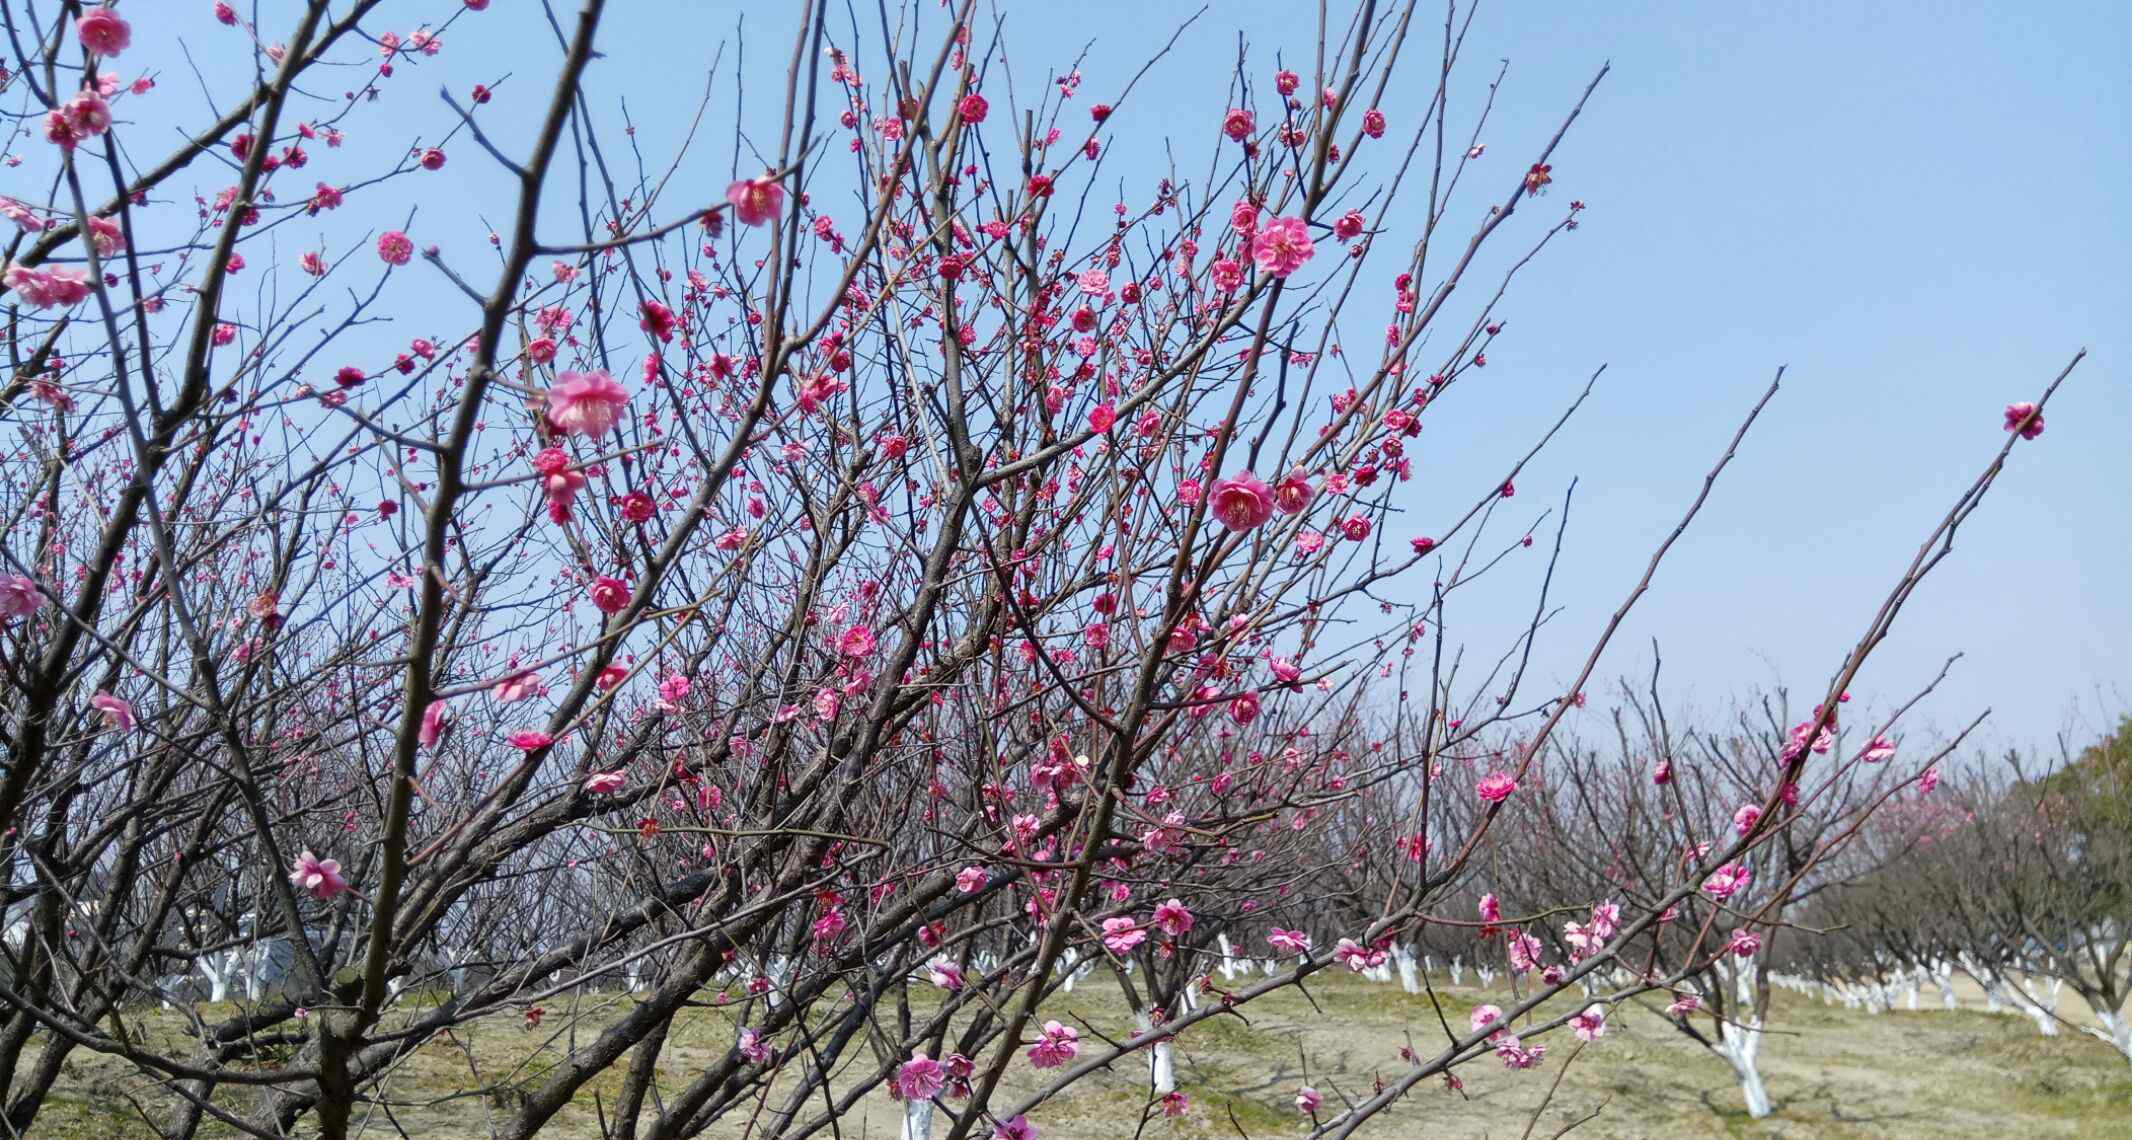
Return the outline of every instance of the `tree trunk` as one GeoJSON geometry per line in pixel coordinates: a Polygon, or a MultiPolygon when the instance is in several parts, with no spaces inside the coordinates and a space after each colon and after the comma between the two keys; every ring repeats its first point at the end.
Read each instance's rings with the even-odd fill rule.
{"type": "Polygon", "coordinates": [[[934,1105],[930,1099],[922,1100],[913,1099],[905,1103],[901,1135],[901,1140],[930,1140],[930,1136],[934,1105]]]}

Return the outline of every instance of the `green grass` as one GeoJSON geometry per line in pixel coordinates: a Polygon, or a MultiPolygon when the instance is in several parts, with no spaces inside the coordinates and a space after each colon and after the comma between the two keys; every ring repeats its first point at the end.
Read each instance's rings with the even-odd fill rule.
{"type": "MultiPolygon", "coordinates": [[[[1576,1137],[2132,1137],[2132,1068],[2106,1046],[2078,1034],[2042,1039],[2025,1018],[1966,1011],[1865,1015],[1779,992],[1760,1066],[1778,1111],[1764,1121],[1748,1118],[1728,1068],[1648,1009],[1632,1005],[1616,1010],[1605,1038],[1580,1052],[1550,1101],[1547,1091],[1577,1042],[1551,1034],[1549,1056],[1535,1072],[1508,1073],[1490,1057],[1459,1071],[1465,1089],[1453,1092],[1441,1079],[1424,1081],[1364,1133],[1384,1137],[1519,1135],[1537,1113],[1536,1136],[1547,1136],[1596,1111],[1576,1137]]],[[[1193,1110],[1181,1120],[1154,1119],[1142,1134],[1154,1140],[1295,1136],[1306,1130],[1292,1097],[1305,1082],[1320,1089],[1329,1111],[1406,1072],[1402,1045],[1428,1057],[1443,1045],[1442,1021],[1463,1030],[1473,1004],[1506,996],[1438,984],[1435,999],[1340,976],[1312,981],[1307,995],[1288,990],[1190,1027],[1177,1040],[1177,1074],[1193,1110]]],[[[425,1140],[471,1140],[488,1135],[489,1114],[506,1110],[511,1088],[533,1088],[564,1055],[570,1041],[551,1032],[567,1020],[569,1004],[557,1000],[537,1033],[506,1017],[478,1023],[424,1046],[386,1086],[398,1124],[425,1140]],[[492,1089],[487,1106],[469,1093],[484,1083],[492,1089]],[[484,1081],[469,1075],[469,1052],[484,1081]]],[[[122,1092],[163,1121],[176,1105],[123,1065],[78,1052],[32,1134],[70,1140],[131,1140],[156,1136],[122,1092]]],[[[1133,1135],[1149,1102],[1144,1059],[1123,1059],[1030,1113],[1047,1140],[1110,1140],[1133,1135]]],[[[728,1050],[736,1024],[729,1010],[698,1007],[680,1017],[663,1056],[661,1088],[670,1093],[728,1050]]],[[[1131,1033],[1131,1016],[1112,986],[1088,984],[1048,1005],[1042,1015],[1082,1025],[1084,1046],[1131,1033]]],[[[597,1137],[594,1095],[610,1106],[621,1079],[620,1066],[596,1078],[544,1134],[562,1140],[597,1137]]],[[[877,1092],[850,1115],[843,1136],[895,1136],[896,1106],[877,1092]]],[[[580,1043],[627,1006],[628,998],[605,993],[584,999],[580,1043]]],[[[140,1015],[129,1028],[174,1045],[184,1040],[172,1014],[140,1015]]],[[[1034,1089],[1037,1074],[1017,1061],[1002,1100],[1034,1089]]],[[[706,1134],[716,1140],[739,1138],[741,1125],[722,1123],[706,1134]]],[[[235,1134],[211,1123],[204,1138],[235,1134]]],[[[379,1120],[374,1135],[396,1135],[379,1120]]]]}

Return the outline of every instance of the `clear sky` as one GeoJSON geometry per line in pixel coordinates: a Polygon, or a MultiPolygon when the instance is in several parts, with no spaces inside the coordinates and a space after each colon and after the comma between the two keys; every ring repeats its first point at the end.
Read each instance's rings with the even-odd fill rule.
{"type": "MultiPolygon", "coordinates": [[[[1556,193],[1588,202],[1585,224],[1516,285],[1486,383],[1505,397],[1424,433],[1424,472],[1470,498],[1504,451],[1532,437],[1599,363],[1609,367],[1596,398],[1521,483],[1519,501],[1536,510],[1580,478],[1559,599],[1567,608],[1541,661],[1565,681],[1778,364],[1789,377],[1695,528],[1677,549],[1608,660],[1639,674],[1657,637],[1673,684],[1707,709],[1748,686],[1779,681],[1816,696],[1921,541],[2000,443],[2002,406],[2035,393],[2082,346],[2091,354],[2052,406],[2046,435],[2026,446],[1868,669],[1860,694],[1888,700],[1924,684],[1949,653],[1967,654],[1918,723],[1951,726],[1990,706],[2001,742],[2047,740],[2079,702],[2089,723],[2132,707],[2132,205],[2132,5],[1500,3],[1481,7],[1464,53],[1469,111],[1500,58],[1511,68],[1486,138],[1495,184],[1525,164],[1602,62],[1613,68],[1555,160],[1556,193]]],[[[1305,5],[1217,2],[1150,80],[1185,132],[1219,113],[1240,27],[1263,73],[1276,46],[1297,66],[1315,49],[1305,5]]],[[[1004,7],[1032,44],[1096,42],[1086,86],[1098,92],[1190,6],[1097,1],[1004,7]]],[[[1416,113],[1428,96],[1442,9],[1433,9],[1403,100],[1416,113]]]]}
{"type": "MultiPolygon", "coordinates": [[[[1556,597],[1566,608],[1536,660],[1540,675],[1565,681],[1776,366],[1789,365],[1788,383],[1609,658],[1605,673],[1646,671],[1650,638],[1661,641],[1676,695],[1708,709],[1750,685],[1782,683],[1817,694],[1919,542],[2002,439],[2001,408],[2035,393],[2082,346],[2091,354],[2051,408],[2047,434],[2026,447],[1858,685],[1875,702],[1907,696],[1954,651],[1968,654],[1917,723],[1951,726],[1990,706],[1999,742],[2045,741],[2079,704],[2089,726],[2132,705],[2132,228],[2123,211],[2132,200],[2132,6],[2123,3],[1605,4],[1497,1],[1475,18],[1452,111],[1472,115],[1500,58],[1510,60],[1482,174],[1497,188],[1525,165],[1602,62],[1613,69],[1553,162],[1557,195],[1590,204],[1583,226],[1523,276],[1504,306],[1511,330],[1489,354],[1488,399],[1467,399],[1423,435],[1419,494],[1469,504],[1601,363],[1610,368],[1594,401],[1520,483],[1519,507],[1537,513],[1581,479],[1556,597]]],[[[1312,7],[1287,0],[1217,0],[1134,94],[1105,170],[1147,198],[1157,139],[1171,135],[1198,172],[1219,121],[1241,30],[1254,83],[1268,85],[1277,50],[1308,79],[1312,7]]],[[[647,161],[661,166],[685,131],[720,43],[731,68],[736,12],[722,5],[615,0],[588,83],[603,115],[627,99],[647,161]]],[[[509,152],[523,154],[557,55],[553,35],[533,0],[499,0],[452,26],[444,53],[384,96],[425,127],[441,122],[434,92],[514,72],[483,119],[509,152]]],[[[1195,7],[1156,0],[1000,1],[1022,100],[1088,45],[1081,99],[1105,102],[1195,7]]],[[[419,209],[417,242],[477,235],[509,211],[492,163],[462,138],[446,171],[385,188],[419,209]]],[[[783,2],[747,5],[746,123],[771,138],[793,10],[783,2]]],[[[730,69],[719,77],[704,126],[710,142],[680,167],[674,204],[715,201],[732,166],[730,69]]],[[[1429,97],[1442,9],[1426,7],[1399,92],[1385,104],[1397,136],[1429,97]]],[[[148,45],[169,94],[198,107],[191,71],[163,37],[148,45]]],[[[220,35],[203,2],[169,10],[174,30],[196,46],[220,35]]],[[[450,4],[390,5],[403,35],[450,4]]],[[[1484,642],[1502,629],[1476,617],[1461,630],[1484,642]]],[[[1530,574],[1500,596],[1528,608],[1530,574]]],[[[482,250],[446,251],[472,269],[482,250]]],[[[439,310],[465,302],[436,285],[439,310]]],[[[243,76],[209,76],[223,92],[243,76]]]]}

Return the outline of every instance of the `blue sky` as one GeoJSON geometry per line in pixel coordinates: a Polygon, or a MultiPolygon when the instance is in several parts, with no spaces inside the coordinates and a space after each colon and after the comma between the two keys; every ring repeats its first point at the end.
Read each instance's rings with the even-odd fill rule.
{"type": "MultiPolygon", "coordinates": [[[[1537,513],[1580,479],[1556,600],[1566,608],[1536,659],[1539,676],[1566,682],[1738,421],[1780,363],[1790,378],[1621,639],[1601,674],[1646,672],[1650,639],[1662,643],[1675,698],[1711,711],[1748,686],[1782,683],[1817,694],[1923,536],[2001,442],[2001,407],[2032,395],[2082,346],[2091,355],[2052,407],[2043,439],[2026,447],[1857,687],[1872,701],[1903,698],[1955,651],[1968,655],[1916,724],[1952,726],[1991,706],[1997,742],[2043,742],[2080,706],[2087,728],[2132,706],[2132,416],[2126,379],[2132,356],[2132,75],[2132,4],[2003,5],[1918,3],[1786,5],[1495,3],[1476,17],[1454,93],[1454,121],[1473,113],[1500,58],[1511,67],[1485,138],[1489,194],[1522,169],[1602,62],[1613,69],[1553,162],[1557,196],[1590,204],[1583,226],[1521,278],[1503,307],[1511,330],[1491,351],[1484,399],[1468,399],[1424,435],[1416,512],[1469,503],[1603,363],[1609,372],[1593,402],[1519,484],[1519,507],[1537,513]]],[[[604,117],[627,99],[645,155],[661,166],[688,128],[713,53],[727,50],[698,148],[679,168],[673,203],[715,201],[732,166],[734,10],[615,0],[588,83],[604,117]]],[[[1315,35],[1304,5],[1223,0],[1199,19],[1122,112],[1104,175],[1144,201],[1159,139],[1169,135],[1197,174],[1225,106],[1240,30],[1249,42],[1252,82],[1267,87],[1277,51],[1305,74],[1315,35]]],[[[557,56],[552,33],[532,0],[503,0],[452,25],[445,52],[389,86],[382,110],[353,120],[349,157],[393,153],[444,117],[434,92],[514,73],[482,118],[508,152],[523,154],[557,56]]],[[[1107,101],[1193,7],[1154,0],[1000,3],[1022,100],[1089,44],[1081,101],[1107,101]]],[[[507,218],[509,186],[464,138],[445,171],[388,184],[361,224],[417,206],[416,241],[457,241],[446,253],[484,282],[489,255],[468,239],[507,218]]],[[[785,4],[747,5],[747,128],[772,138],[793,9],[785,4]]],[[[1396,137],[1430,95],[1441,9],[1427,9],[1398,90],[1385,104],[1396,137]]],[[[196,114],[199,87],[169,36],[153,34],[124,63],[161,70],[160,99],[196,114]]],[[[202,4],[128,7],[143,30],[160,16],[206,60],[233,47],[202,4]]],[[[1458,633],[1492,646],[1528,606],[1538,555],[1494,595],[1514,617],[1457,614],[1458,633]]],[[[431,281],[439,327],[396,329],[409,335],[462,334],[472,308],[431,281]]],[[[399,4],[374,30],[410,31],[451,4],[399,4]]],[[[209,70],[208,84],[222,96],[246,77],[209,70]]],[[[226,176],[200,170],[185,193],[226,176]]]]}
{"type": "MultiPolygon", "coordinates": [[[[1535,509],[1580,478],[1559,600],[1568,607],[1542,664],[1565,681],[1776,366],[1789,365],[1787,383],[1609,657],[1612,668],[1641,674],[1656,636],[1677,694],[1709,710],[1749,685],[1783,682],[1816,696],[1923,538],[2000,442],[2003,404],[2035,393],[2082,346],[2091,354],[2052,406],[2046,435],[2017,451],[2008,473],[1870,665],[1860,695],[1890,700],[1924,684],[1950,653],[1967,654],[1916,724],[1956,725],[1989,706],[2000,742],[2047,742],[2078,703],[2089,726],[2132,705],[2132,417],[2127,380],[2132,354],[2132,70],[2124,67],[2132,5],[1882,3],[1863,5],[1515,4],[1483,6],[1465,49],[1468,107],[1502,57],[1511,69],[1486,138],[1495,182],[1527,161],[1602,62],[1613,69],[1555,159],[1556,193],[1590,203],[1584,226],[1515,286],[1487,382],[1507,397],[1424,439],[1425,470],[1461,487],[1486,478],[1491,458],[1531,437],[1599,363],[1609,367],[1595,400],[1519,487],[1535,509]]],[[[1313,31],[1290,4],[1216,3],[1152,80],[1186,131],[1222,108],[1221,73],[1243,27],[1265,72],[1274,46],[1311,52],[1313,31]]],[[[1097,41],[1095,56],[1131,67],[1161,5],[1098,2],[1006,7],[1033,43],[1097,41]]],[[[1403,103],[1419,112],[1436,52],[1424,37],[1403,103]]]]}

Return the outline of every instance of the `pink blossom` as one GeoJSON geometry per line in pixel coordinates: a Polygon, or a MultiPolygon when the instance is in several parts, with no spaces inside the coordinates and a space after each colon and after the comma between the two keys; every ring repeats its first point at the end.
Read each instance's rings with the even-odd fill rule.
{"type": "Polygon", "coordinates": [[[77,22],[77,35],[84,46],[100,56],[115,56],[122,53],[130,44],[130,25],[109,7],[99,7],[84,13],[77,22]]]}
{"type": "Polygon", "coordinates": [[[939,1063],[931,1059],[922,1051],[915,1051],[910,1060],[902,1064],[896,1075],[896,1089],[903,1098],[910,1101],[930,1100],[939,1094],[944,1084],[943,1071],[939,1063]]]}
{"type": "Polygon", "coordinates": [[[1502,1024],[1503,1013],[1500,1008],[1492,1004],[1482,1004],[1474,1007],[1471,1011],[1469,1020],[1471,1031],[1477,1033],[1502,1024]]]}
{"type": "Polygon", "coordinates": [[[319,900],[329,900],[346,890],[348,885],[342,875],[339,863],[331,859],[319,860],[310,850],[303,850],[289,875],[290,883],[300,890],[307,891],[319,900]]]}
{"type": "Polygon", "coordinates": [[[1152,925],[1173,937],[1181,936],[1194,927],[1195,917],[1178,898],[1172,898],[1154,908],[1152,925]]]}
{"type": "Polygon", "coordinates": [[[512,674],[498,681],[492,688],[498,702],[511,703],[530,698],[545,692],[537,674],[529,671],[512,674]]]}
{"type": "Polygon", "coordinates": [[[1483,801],[1489,803],[1499,803],[1506,799],[1516,790],[1517,782],[1513,775],[1503,772],[1490,772],[1479,780],[1475,787],[1476,795],[1483,801]]]}
{"type": "Polygon", "coordinates": [[[587,776],[583,783],[583,790],[590,794],[606,794],[618,791],[626,785],[626,773],[620,770],[595,772],[587,776]]]}
{"type": "Polygon", "coordinates": [[[1315,1113],[1322,1103],[1321,1095],[1315,1088],[1308,1086],[1300,1087],[1294,1097],[1294,1102],[1299,1113],[1310,1115],[1315,1113]]]}
{"type": "Polygon", "coordinates": [[[1210,508],[1218,520],[1232,532],[1246,532],[1263,525],[1272,515],[1274,508],[1273,496],[1265,484],[1249,471],[1214,482],[1211,493],[1210,508]]]}
{"type": "Polygon", "coordinates": [[[418,735],[418,742],[421,747],[432,748],[436,746],[443,736],[446,727],[445,704],[441,701],[433,701],[424,708],[418,735]]]}
{"type": "Polygon", "coordinates": [[[414,251],[414,246],[408,235],[400,231],[394,230],[387,232],[380,236],[376,244],[377,251],[381,259],[388,264],[396,266],[403,266],[409,263],[414,251]]]}
{"type": "Polygon", "coordinates": [[[1919,793],[1924,794],[1929,794],[1935,790],[1940,781],[1939,769],[1935,766],[1926,770],[1920,778],[1918,783],[1919,793]]]}
{"type": "Polygon", "coordinates": [[[1757,934],[1745,929],[1734,930],[1726,948],[1737,958],[1744,959],[1753,957],[1761,947],[1762,939],[1757,934]]]}
{"type": "Polygon", "coordinates": [[[1284,514],[1292,515],[1300,514],[1306,509],[1316,493],[1308,478],[1300,470],[1283,477],[1275,486],[1273,491],[1275,508],[1284,514]]]}
{"type": "Polygon", "coordinates": [[[1522,932],[1512,936],[1505,945],[1509,964],[1513,970],[1519,973],[1529,972],[1538,966],[1543,947],[1536,936],[1522,932]]]}
{"type": "Polygon", "coordinates": [[[845,630],[838,639],[837,646],[840,653],[845,656],[855,658],[864,658],[872,655],[876,648],[876,637],[872,630],[864,626],[854,626],[845,630]]]}
{"type": "Polygon", "coordinates": [[[1536,1045],[1528,1049],[1524,1048],[1518,1038],[1509,1034],[1501,1034],[1495,1044],[1495,1053],[1508,1069],[1519,1070],[1528,1069],[1538,1064],[1545,1057],[1546,1045],[1536,1045]]]}
{"type": "Polygon", "coordinates": [[[557,382],[547,390],[547,417],[556,429],[565,434],[581,434],[596,438],[604,435],[613,428],[629,398],[627,391],[605,371],[580,372],[566,371],[559,374],[557,382]]]}
{"type": "Polygon", "coordinates": [[[1761,818],[1762,811],[1759,806],[1752,804],[1740,806],[1733,816],[1733,822],[1737,833],[1742,836],[1747,835],[1754,828],[1761,818]]]}
{"type": "Polygon", "coordinates": [[[118,222],[108,218],[91,216],[87,222],[87,227],[99,256],[107,258],[115,255],[125,248],[123,229],[118,222]]]}
{"type": "Polygon", "coordinates": [[[1231,293],[1236,291],[1243,285],[1243,272],[1241,264],[1236,260],[1228,258],[1217,258],[1208,266],[1213,286],[1222,293],[1231,293]]]}
{"type": "Polygon", "coordinates": [[[596,608],[607,614],[618,613],[628,606],[631,593],[626,583],[617,578],[603,575],[597,578],[589,589],[589,596],[596,608]]]}
{"type": "Polygon", "coordinates": [[[2033,440],[2042,434],[2045,425],[2044,418],[2038,411],[2035,404],[2028,402],[2018,402],[2006,406],[2004,428],[2010,432],[2018,431],[2023,439],[2033,440]]]}
{"type": "Polygon", "coordinates": [[[965,868],[957,874],[955,881],[957,889],[963,893],[974,893],[984,887],[988,881],[989,876],[985,869],[979,866],[972,865],[965,868]]]}
{"type": "Polygon", "coordinates": [[[1190,1103],[1188,1095],[1180,1091],[1172,1091],[1162,1097],[1160,1103],[1164,1116],[1170,1118],[1178,1118],[1188,1114],[1190,1103]]]}
{"type": "Polygon", "coordinates": [[[30,307],[40,309],[77,304],[89,296],[89,280],[86,272],[62,267],[27,268],[19,265],[9,265],[0,281],[30,307]]]}
{"type": "Polygon", "coordinates": [[[519,730],[510,734],[508,741],[513,747],[523,751],[533,751],[547,747],[555,741],[551,734],[536,730],[519,730]]]}
{"type": "Polygon", "coordinates": [[[1255,118],[1250,111],[1239,108],[1231,108],[1223,119],[1223,133],[1235,141],[1242,142],[1250,136],[1255,129],[1255,118]]]}
{"type": "Polygon", "coordinates": [[[1278,928],[1273,928],[1266,937],[1268,944],[1276,951],[1285,955],[1303,955],[1309,951],[1311,943],[1307,935],[1302,930],[1285,930],[1278,928]]]}
{"type": "Polygon", "coordinates": [[[1605,1034],[1605,1011],[1602,1006],[1594,1004],[1570,1018],[1569,1024],[1578,1038],[1587,1042],[1594,1041],[1605,1034]]]}
{"type": "Polygon", "coordinates": [[[1102,921],[1102,942],[1111,952],[1122,956],[1129,953],[1146,939],[1146,930],[1142,928],[1130,917],[1112,917],[1102,921]]]}
{"type": "Polygon", "coordinates": [[[1052,1019],[1044,1024],[1039,1041],[1026,1052],[1033,1067],[1040,1069],[1059,1067],[1074,1059],[1078,1051],[1078,1034],[1076,1030],[1052,1019]]]}
{"type": "Polygon", "coordinates": [[[134,711],[128,702],[100,689],[89,699],[91,707],[102,714],[110,728],[123,732],[131,732],[135,725],[134,711]]]}
{"type": "Polygon", "coordinates": [[[765,177],[738,181],[728,186],[726,197],[741,223],[751,226],[761,225],[774,219],[781,209],[784,196],[784,189],[775,179],[765,177]]]}
{"type": "Polygon", "coordinates": [[[1263,226],[1253,237],[1250,244],[1251,257],[1260,270],[1276,278],[1286,278],[1313,257],[1314,249],[1306,224],[1301,218],[1277,218],[1263,226]]]}
{"type": "Polygon", "coordinates": [[[972,92],[963,97],[958,104],[958,112],[964,123],[977,124],[984,122],[988,112],[988,101],[980,94],[972,92]]]}
{"type": "Polygon", "coordinates": [[[110,107],[98,91],[84,90],[76,93],[67,103],[62,110],[67,122],[76,140],[101,135],[109,129],[112,119],[110,107]]]}
{"type": "Polygon", "coordinates": [[[992,1140],[1037,1140],[1038,1134],[1037,1129],[1020,1114],[997,1123],[992,1140]]]}
{"type": "Polygon", "coordinates": [[[940,958],[930,962],[927,967],[927,980],[933,985],[951,993],[960,991],[964,984],[964,976],[960,967],[951,960],[940,958]]]}
{"type": "Polygon", "coordinates": [[[739,1032],[737,1050],[743,1057],[755,1064],[763,1064],[770,1060],[772,1052],[762,1039],[759,1031],[751,1027],[743,1027],[739,1032]]]}
{"type": "Polygon", "coordinates": [[[1499,901],[1491,892],[1483,895],[1479,901],[1478,908],[1479,916],[1483,922],[1492,924],[1501,921],[1501,911],[1499,901]]]}
{"type": "Polygon", "coordinates": [[[43,600],[34,582],[28,577],[16,575],[0,578],[0,620],[13,620],[33,615],[41,609],[43,600]]]}
{"type": "Polygon", "coordinates": [[[1719,867],[1707,878],[1702,887],[1704,893],[1720,901],[1728,899],[1747,885],[1752,876],[1751,869],[1744,864],[1732,863],[1719,867]]]}
{"type": "Polygon", "coordinates": [[[1865,763],[1876,764],[1893,758],[1896,753],[1896,745],[1882,736],[1875,736],[1861,753],[1861,758],[1865,763]]]}
{"type": "Polygon", "coordinates": [[[1680,1018],[1699,1009],[1701,1004],[1698,996],[1692,993],[1680,995],[1665,1008],[1668,1015],[1676,1018],[1680,1018]]]}

